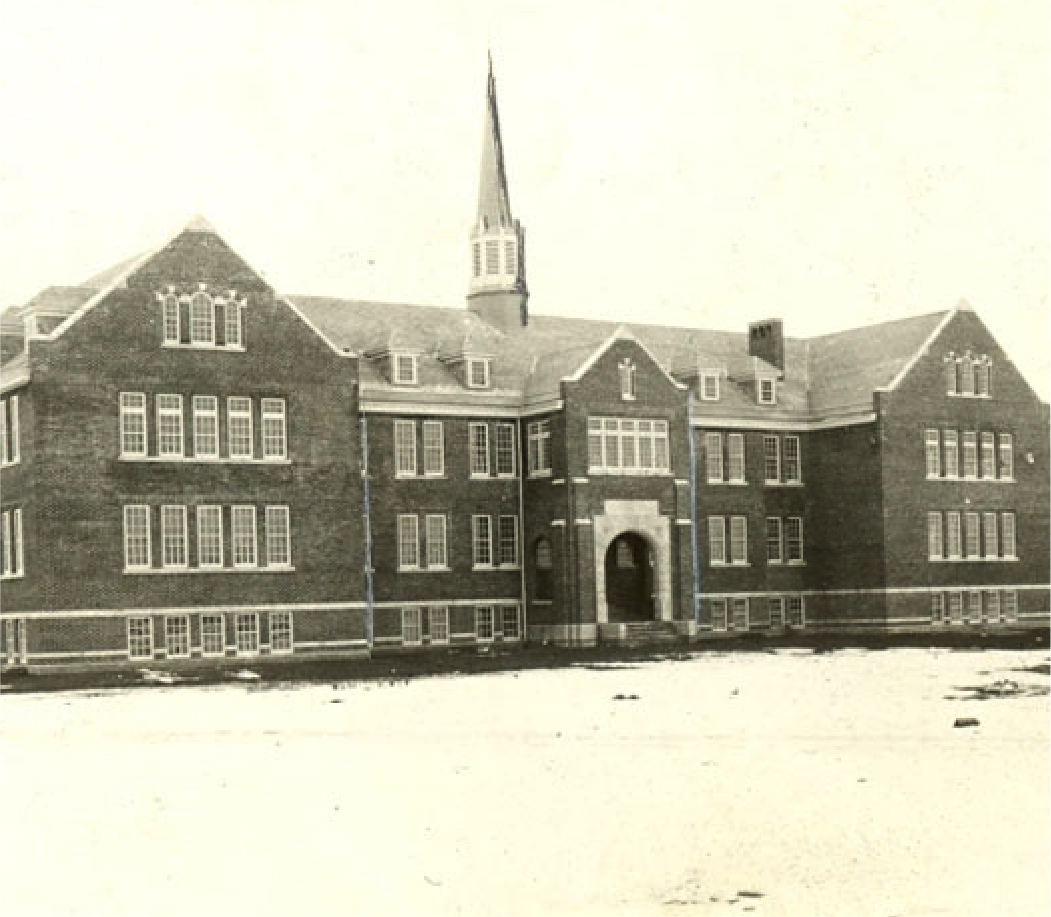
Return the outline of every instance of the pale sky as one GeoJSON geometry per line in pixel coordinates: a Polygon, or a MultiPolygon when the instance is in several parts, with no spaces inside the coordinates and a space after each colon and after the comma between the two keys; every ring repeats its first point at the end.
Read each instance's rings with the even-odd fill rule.
{"type": "Polygon", "coordinates": [[[467,283],[467,235],[474,210],[483,112],[487,45],[493,48],[513,211],[526,225],[531,307],[535,312],[742,330],[749,320],[779,315],[789,335],[805,336],[949,307],[966,297],[1044,399],[1051,395],[1049,273],[1051,197],[1051,23],[1047,1],[904,0],[764,2],[517,2],[452,0],[393,3],[123,0],[2,0],[0,15],[0,306],[21,303],[47,285],[77,283],[113,263],[162,243],[196,211],[281,291],[462,307],[467,283]]]}

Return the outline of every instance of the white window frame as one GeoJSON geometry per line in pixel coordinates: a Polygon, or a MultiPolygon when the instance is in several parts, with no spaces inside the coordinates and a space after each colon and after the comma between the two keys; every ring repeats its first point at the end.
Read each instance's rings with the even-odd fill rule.
{"type": "Polygon", "coordinates": [[[285,400],[280,398],[261,398],[261,411],[262,455],[265,461],[281,461],[287,459],[287,413],[285,400]]]}
{"type": "Polygon", "coordinates": [[[795,435],[785,435],[783,445],[783,470],[785,482],[789,484],[802,484],[801,443],[800,437],[795,435]]]}
{"type": "Polygon", "coordinates": [[[273,568],[292,568],[292,544],[290,510],[289,505],[266,505],[264,511],[266,566],[273,568]]]}
{"type": "Polygon", "coordinates": [[[10,461],[8,431],[7,408],[8,399],[4,398],[0,398],[0,466],[5,466],[11,463],[10,461]]]}
{"type": "Polygon", "coordinates": [[[946,537],[946,554],[949,560],[958,560],[962,558],[963,542],[962,519],[959,511],[948,511],[946,515],[945,525],[946,537]]]}
{"type": "Polygon", "coordinates": [[[481,643],[488,643],[493,641],[495,637],[495,616],[494,607],[489,605],[478,605],[475,610],[475,629],[477,641],[481,643]],[[483,620],[487,620],[487,624],[483,626],[483,620]]]}
{"type": "Polygon", "coordinates": [[[495,469],[497,477],[508,478],[515,478],[517,473],[515,423],[496,423],[495,428],[495,469]]]}
{"type": "Polygon", "coordinates": [[[972,397],[974,393],[973,360],[966,356],[959,360],[960,373],[959,376],[959,394],[965,397],[972,397]]]}
{"type": "Polygon", "coordinates": [[[981,590],[971,589],[967,591],[966,610],[966,619],[968,624],[981,624],[983,619],[983,600],[981,590]]]}
{"type": "Polygon", "coordinates": [[[783,525],[781,517],[766,517],[766,552],[768,564],[781,564],[784,560],[783,533],[783,525]],[[774,547],[777,551],[771,551],[774,547]]]}
{"type": "Polygon", "coordinates": [[[726,632],[728,623],[727,608],[727,600],[723,598],[710,599],[709,606],[710,622],[713,632],[726,632]]]}
{"type": "Polygon", "coordinates": [[[717,372],[704,372],[702,371],[700,375],[700,382],[699,389],[700,399],[704,401],[720,401],[720,374],[717,372]]]}
{"type": "Polygon", "coordinates": [[[277,611],[268,613],[268,633],[270,652],[275,655],[290,654],[294,652],[294,624],[292,612],[288,611],[277,611]],[[287,643],[283,640],[279,642],[275,640],[275,634],[287,634],[287,643]]]}
{"type": "Polygon", "coordinates": [[[714,566],[722,566],[727,564],[727,559],[726,518],[721,516],[709,516],[708,521],[709,547],[709,565],[714,566]]]}
{"type": "Polygon", "coordinates": [[[748,565],[748,549],[747,516],[736,515],[730,517],[730,533],[729,544],[731,565],[748,565]],[[741,549],[739,553],[737,549],[739,545],[741,549]]]}
{"type": "Polygon", "coordinates": [[[996,512],[987,511],[982,513],[982,528],[984,555],[986,559],[997,559],[999,555],[998,521],[996,512]]]}
{"type": "Polygon", "coordinates": [[[224,343],[226,347],[237,349],[243,349],[242,305],[233,298],[224,302],[224,343]]]}
{"type": "Polygon", "coordinates": [[[145,393],[137,392],[121,392],[119,398],[120,456],[125,457],[146,457],[148,448],[148,425],[145,393]],[[128,449],[128,437],[138,437],[141,436],[141,449],[128,449]],[[132,418],[138,419],[141,423],[141,430],[128,430],[132,418]]]}
{"type": "Polygon", "coordinates": [[[190,632],[189,615],[164,615],[165,654],[169,658],[188,658],[190,654],[190,632]],[[180,645],[173,650],[173,644],[176,640],[180,645]]]}
{"type": "Polygon", "coordinates": [[[1010,623],[1018,622],[1018,595],[1016,590],[1012,589],[1007,589],[1002,591],[1001,602],[1001,614],[1005,622],[1010,623]]]}
{"type": "Polygon", "coordinates": [[[392,352],[391,356],[392,366],[392,380],[394,385],[418,385],[418,358],[416,354],[405,352],[392,352]],[[406,368],[410,369],[408,373],[403,372],[406,368]]]}
{"type": "Polygon", "coordinates": [[[422,426],[424,475],[430,477],[443,477],[445,472],[444,457],[444,430],[442,421],[423,421],[422,426]]]}
{"type": "Polygon", "coordinates": [[[447,606],[431,606],[428,610],[428,621],[429,641],[433,644],[449,644],[449,610],[447,606]]]}
{"type": "Polygon", "coordinates": [[[768,598],[768,613],[771,628],[783,629],[785,625],[785,599],[781,596],[773,596],[768,598]]]}
{"type": "Polygon", "coordinates": [[[964,610],[963,593],[959,590],[952,590],[948,592],[948,617],[950,625],[962,625],[964,621],[964,610]]]}
{"type": "Polygon", "coordinates": [[[13,545],[13,577],[20,577],[24,575],[24,548],[23,515],[22,507],[11,510],[12,530],[11,538],[13,545]]]}
{"type": "Polygon", "coordinates": [[[493,567],[493,530],[491,517],[487,515],[472,515],[472,548],[473,568],[478,569],[489,569],[493,567]]]}
{"type": "Polygon", "coordinates": [[[162,394],[156,395],[156,412],[157,444],[158,456],[165,458],[181,458],[185,456],[185,433],[183,419],[183,396],[178,394],[162,394]],[[177,441],[177,448],[172,448],[172,444],[165,440],[177,441]],[[169,403],[165,404],[165,399],[172,399],[169,403]],[[166,425],[171,427],[166,431],[166,425]]]}
{"type": "Polygon", "coordinates": [[[233,567],[239,569],[254,568],[258,566],[258,537],[257,530],[256,509],[255,505],[232,505],[231,510],[231,550],[233,567]],[[251,559],[245,559],[249,553],[251,559]]]}
{"type": "Polygon", "coordinates": [[[804,544],[804,529],[803,516],[791,516],[786,518],[785,527],[785,555],[788,564],[798,565],[805,563],[804,544]]]}
{"type": "Polygon", "coordinates": [[[471,478],[481,478],[490,476],[490,461],[489,428],[488,423],[470,422],[468,428],[469,473],[471,478]],[[480,437],[475,437],[480,433],[480,437]]]}
{"type": "Polygon", "coordinates": [[[958,479],[960,474],[959,436],[957,430],[945,430],[942,437],[944,450],[944,474],[945,478],[958,479]]]}
{"type": "Polygon", "coordinates": [[[253,411],[252,399],[244,396],[228,396],[227,401],[227,437],[228,457],[233,460],[251,460],[254,455],[254,444],[253,411]],[[242,441],[247,436],[247,450],[245,452],[242,441]],[[247,423],[246,433],[242,428],[247,423]],[[235,441],[239,447],[235,451],[235,441]]]}
{"type": "Polygon", "coordinates": [[[802,594],[787,596],[785,611],[786,623],[789,627],[800,628],[806,628],[806,616],[805,599],[802,594]]]}
{"type": "Polygon", "coordinates": [[[153,627],[153,618],[145,615],[128,616],[126,628],[128,644],[128,654],[130,659],[152,659],[154,654],[153,627]],[[140,632],[135,632],[137,627],[142,628],[140,632]]]}
{"type": "Polygon", "coordinates": [[[724,479],[724,472],[722,440],[722,433],[705,433],[705,459],[706,479],[708,483],[722,483],[724,479]]]}
{"type": "Polygon", "coordinates": [[[467,370],[466,375],[467,387],[473,389],[487,389],[490,387],[491,367],[491,361],[487,358],[481,358],[473,357],[467,359],[467,370]]]}
{"type": "Polygon", "coordinates": [[[521,639],[521,610],[518,604],[501,606],[501,632],[503,641],[516,641],[521,639]],[[509,633],[508,623],[509,619],[513,621],[513,628],[509,633]]]}
{"type": "Polygon", "coordinates": [[[985,591],[984,614],[984,619],[989,623],[1000,623],[1002,614],[1001,609],[1000,594],[998,590],[993,589],[985,591]]]}
{"type": "Polygon", "coordinates": [[[980,474],[983,479],[993,480],[997,478],[997,463],[996,438],[993,432],[981,432],[980,474]]]}
{"type": "Polygon", "coordinates": [[[150,569],[152,565],[151,538],[151,529],[152,515],[150,507],[144,504],[128,504],[123,507],[123,525],[124,565],[126,570],[135,570],[150,569]],[[132,517],[142,514],[145,516],[143,532],[144,537],[133,529],[142,524],[143,519],[136,520],[132,517]],[[141,550],[145,558],[133,564],[131,560],[133,550],[137,553],[141,550]],[[131,540],[134,534],[141,540],[137,544],[133,544],[131,540]]]}
{"type": "Polygon", "coordinates": [[[945,544],[942,513],[938,511],[932,511],[927,513],[928,551],[928,560],[943,560],[945,555],[945,544]]]}
{"type": "Polygon", "coordinates": [[[198,555],[197,560],[198,567],[202,569],[218,569],[224,567],[223,520],[222,505],[210,504],[196,506],[197,546],[198,555]],[[213,548],[218,548],[216,561],[213,548]],[[217,526],[212,524],[217,521],[217,526]]]}
{"type": "Polygon", "coordinates": [[[729,483],[741,484],[746,482],[746,459],[744,435],[739,433],[728,433],[727,439],[728,463],[727,467],[729,483]]]}
{"type": "Polygon", "coordinates": [[[499,515],[497,525],[497,533],[498,565],[502,568],[506,569],[510,568],[517,569],[520,564],[518,515],[499,515]],[[511,559],[505,561],[505,552],[511,559]]]}
{"type": "Polygon", "coordinates": [[[13,576],[14,572],[13,553],[12,520],[10,511],[2,511],[2,557],[3,561],[2,574],[5,578],[13,576]]]}
{"type": "Polygon", "coordinates": [[[527,427],[528,443],[528,455],[529,473],[530,477],[548,476],[552,473],[551,450],[550,444],[551,438],[551,427],[550,420],[542,420],[542,421],[530,422],[527,427]]]}
{"type": "Polygon", "coordinates": [[[397,518],[397,542],[398,570],[403,571],[420,570],[419,533],[418,516],[414,514],[399,514],[397,518]]]}
{"type": "Polygon", "coordinates": [[[959,394],[957,360],[950,354],[945,360],[946,374],[945,378],[946,384],[946,393],[951,396],[959,394]]]}
{"type": "Polygon", "coordinates": [[[192,400],[193,449],[195,458],[219,458],[219,434],[218,397],[209,395],[194,395],[192,400]],[[204,447],[201,443],[210,439],[214,446],[210,449],[204,447]],[[201,428],[210,421],[212,428],[209,433],[201,428]]]}
{"type": "Polygon", "coordinates": [[[7,445],[7,458],[8,464],[17,464],[20,460],[20,444],[19,395],[13,393],[8,400],[8,420],[10,427],[7,445]]]}
{"type": "Polygon", "coordinates": [[[447,519],[444,514],[428,514],[425,518],[425,528],[427,559],[427,568],[433,570],[448,570],[447,519]]]}
{"type": "Polygon", "coordinates": [[[161,566],[165,569],[185,569],[189,567],[187,515],[185,506],[167,504],[160,506],[162,545],[161,566]]]}
{"type": "Polygon", "coordinates": [[[947,619],[947,615],[944,596],[942,592],[936,591],[931,594],[931,623],[938,625],[946,623],[947,619]]]}
{"type": "Polygon", "coordinates": [[[395,419],[393,428],[395,477],[402,478],[417,476],[416,423],[412,420],[395,419]]]}
{"type": "Polygon", "coordinates": [[[760,377],[758,381],[757,390],[758,404],[773,405],[777,403],[776,392],[776,380],[772,377],[760,377]]]}
{"type": "Polygon", "coordinates": [[[251,656],[258,655],[260,648],[259,615],[255,612],[241,612],[234,615],[234,630],[236,654],[240,656],[251,656]],[[242,627],[242,625],[251,623],[251,627],[242,627]],[[251,637],[250,641],[242,638],[251,637]]]}
{"type": "Polygon", "coordinates": [[[779,484],[781,480],[780,436],[775,435],[763,435],[763,472],[765,484],[779,484]]]}
{"type": "Polygon", "coordinates": [[[181,344],[181,306],[179,298],[176,294],[169,294],[163,297],[162,306],[162,322],[163,344],[176,345],[181,344]]]}
{"type": "Polygon", "coordinates": [[[618,366],[618,370],[620,385],[620,395],[621,399],[631,401],[636,400],[637,391],[636,384],[636,368],[632,360],[625,358],[618,366]]]}
{"type": "Polygon", "coordinates": [[[1001,548],[1003,559],[1013,560],[1017,560],[1017,540],[1016,517],[1014,512],[1001,512],[1001,548]]]}
{"type": "Polygon", "coordinates": [[[417,646],[423,644],[422,611],[419,606],[404,606],[401,610],[402,644],[406,646],[417,646]]]}
{"type": "Polygon", "coordinates": [[[991,393],[991,361],[984,357],[975,362],[974,373],[974,391],[975,397],[990,397],[991,393]]]}
{"type": "Polygon", "coordinates": [[[1012,434],[999,434],[999,470],[1001,479],[1010,481],[1014,480],[1013,439],[1012,434]]]}
{"type": "Polygon", "coordinates": [[[588,417],[589,472],[600,474],[635,475],[659,475],[669,473],[668,421],[662,419],[601,417],[588,417]],[[624,460],[627,455],[631,455],[631,465],[624,460]],[[631,444],[629,450],[624,448],[625,441],[631,444]]]}
{"type": "Polygon", "coordinates": [[[226,654],[225,614],[212,614],[202,613],[200,616],[201,644],[202,657],[220,657],[226,654]],[[208,642],[218,636],[218,649],[208,642]],[[217,635],[212,625],[217,619],[219,625],[217,635]]]}
{"type": "Polygon", "coordinates": [[[750,602],[748,597],[742,596],[734,596],[730,601],[731,618],[729,624],[729,629],[735,632],[748,632],[750,625],[750,602]]]}
{"type": "Polygon", "coordinates": [[[964,551],[966,559],[971,560],[980,559],[982,555],[981,534],[981,517],[979,513],[969,511],[964,514],[964,551]]]}
{"type": "Polygon", "coordinates": [[[940,432],[936,429],[926,429],[924,443],[926,475],[927,479],[936,479],[941,477],[942,468],[940,432]]]}
{"type": "Polygon", "coordinates": [[[213,298],[204,292],[197,292],[190,297],[189,311],[190,339],[191,345],[212,347],[216,346],[215,327],[215,306],[213,298]],[[203,336],[200,332],[206,328],[207,336],[203,336]]]}
{"type": "Polygon", "coordinates": [[[965,431],[962,435],[962,477],[969,479],[975,479],[978,475],[978,457],[977,434],[972,431],[965,431]]]}

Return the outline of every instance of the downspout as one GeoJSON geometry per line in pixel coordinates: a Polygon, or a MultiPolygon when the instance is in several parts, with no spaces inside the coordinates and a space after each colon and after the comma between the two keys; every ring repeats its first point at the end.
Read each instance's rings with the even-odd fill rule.
{"type": "Polygon", "coordinates": [[[523,439],[523,420],[519,416],[518,423],[517,455],[519,486],[519,536],[520,542],[519,549],[521,604],[520,640],[522,645],[526,644],[527,624],[526,567],[528,553],[525,541],[525,518],[524,485],[525,468],[522,467],[523,447],[525,447],[526,465],[528,465],[528,446],[523,439]]]}
{"type": "Polygon", "coordinates": [[[367,418],[360,416],[362,467],[361,471],[363,488],[363,510],[365,566],[364,566],[366,590],[366,642],[370,655],[374,645],[374,590],[370,504],[370,479],[368,463],[368,445],[367,418]]]}
{"type": "Polygon", "coordinates": [[[700,575],[698,545],[697,518],[696,452],[692,421],[693,401],[693,393],[691,389],[687,394],[687,436],[689,459],[690,524],[693,593],[693,617],[695,628],[700,629],[700,575]]]}

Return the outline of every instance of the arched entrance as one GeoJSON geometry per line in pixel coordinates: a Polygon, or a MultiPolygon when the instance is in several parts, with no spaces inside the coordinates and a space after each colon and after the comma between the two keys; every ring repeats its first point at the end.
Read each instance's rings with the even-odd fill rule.
{"type": "Polygon", "coordinates": [[[623,532],[614,538],[608,546],[604,560],[605,584],[605,594],[609,623],[655,620],[655,561],[653,553],[645,538],[634,532],[623,532]]]}

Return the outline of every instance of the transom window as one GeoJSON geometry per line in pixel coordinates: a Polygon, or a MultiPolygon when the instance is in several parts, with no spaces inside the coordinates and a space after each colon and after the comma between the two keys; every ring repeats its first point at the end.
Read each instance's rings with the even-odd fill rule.
{"type": "Polygon", "coordinates": [[[131,393],[125,392],[120,394],[120,422],[121,454],[125,456],[145,456],[147,451],[146,440],[146,396],[142,393],[131,393]]]}
{"type": "Polygon", "coordinates": [[[252,403],[249,397],[230,397],[227,402],[228,410],[228,449],[230,458],[251,458],[253,454],[252,403]]]}
{"type": "Polygon", "coordinates": [[[265,510],[266,542],[266,560],[267,566],[291,566],[289,506],[267,506],[265,510]]]}
{"type": "Polygon", "coordinates": [[[194,455],[198,457],[218,457],[219,451],[218,412],[218,399],[214,396],[194,396],[192,401],[193,423],[194,455]]]}
{"type": "Polygon", "coordinates": [[[160,394],[157,398],[157,410],[158,454],[164,457],[183,457],[184,451],[182,395],[160,394]]]}
{"type": "Polygon", "coordinates": [[[667,473],[669,467],[668,438],[668,423],[662,420],[591,417],[588,421],[588,439],[589,471],[595,473],[638,474],[667,473]]]}
{"type": "Polygon", "coordinates": [[[262,443],[264,459],[284,459],[286,455],[286,408],[284,399],[264,398],[261,401],[262,443]]]}

